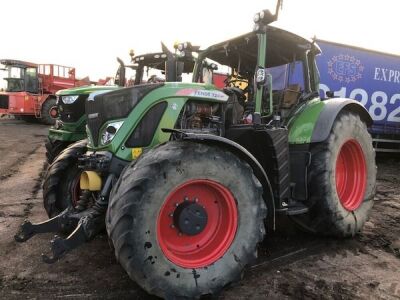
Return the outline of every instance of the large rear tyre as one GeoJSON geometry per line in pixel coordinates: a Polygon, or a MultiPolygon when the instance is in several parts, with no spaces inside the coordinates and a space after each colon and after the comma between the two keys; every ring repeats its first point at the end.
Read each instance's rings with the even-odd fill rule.
{"type": "Polygon", "coordinates": [[[45,144],[46,150],[46,155],[47,161],[50,165],[58,155],[66,148],[72,143],[68,142],[65,142],[57,140],[52,140],[48,138],[45,144]]]}
{"type": "Polygon", "coordinates": [[[49,98],[42,104],[41,111],[41,121],[43,124],[50,125],[54,125],[57,117],[57,110],[56,99],[54,98],[49,98]]]}
{"type": "Polygon", "coordinates": [[[375,152],[372,146],[372,140],[367,130],[365,123],[361,121],[359,116],[350,112],[344,111],[337,116],[328,139],[311,147],[312,158],[309,175],[309,189],[310,193],[309,212],[305,215],[295,216],[291,218],[304,229],[314,233],[342,237],[353,236],[361,230],[367,219],[372,208],[376,184],[376,175],[375,152]]]}
{"type": "Polygon", "coordinates": [[[240,279],[245,266],[254,260],[257,254],[257,245],[262,239],[265,233],[264,222],[266,215],[266,207],[262,197],[262,187],[249,165],[231,153],[218,147],[189,142],[170,142],[154,149],[145,154],[135,163],[125,168],[112,192],[106,218],[107,231],[114,245],[116,257],[132,279],[148,292],[164,298],[197,298],[203,295],[216,293],[225,286],[240,279]]]}
{"type": "Polygon", "coordinates": [[[79,184],[81,171],[78,167],[78,158],[87,151],[87,140],[83,140],[73,144],[64,150],[49,167],[47,171],[43,185],[43,199],[44,207],[49,217],[53,217],[57,215],[68,207],[71,206],[75,207],[79,199],[81,192],[79,184]]]}

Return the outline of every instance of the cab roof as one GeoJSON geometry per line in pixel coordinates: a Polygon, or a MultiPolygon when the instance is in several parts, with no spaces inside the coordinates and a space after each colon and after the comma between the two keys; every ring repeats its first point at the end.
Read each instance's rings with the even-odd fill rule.
{"type": "Polygon", "coordinates": [[[12,66],[24,68],[31,67],[37,67],[38,65],[33,63],[19,60],[7,59],[0,59],[0,64],[2,64],[8,66],[12,66]]]}
{"type": "MultiPolygon", "coordinates": [[[[302,57],[305,50],[314,50],[318,55],[321,51],[318,45],[311,40],[279,28],[271,26],[267,26],[267,67],[272,67],[291,62],[302,57]]],[[[245,66],[255,66],[257,61],[258,41],[256,32],[250,32],[237,37],[211,46],[204,50],[202,55],[224,65],[232,66],[240,63],[242,71],[245,66]]],[[[254,69],[248,71],[254,71],[254,69]]]]}
{"type": "MultiPolygon", "coordinates": [[[[158,52],[154,53],[147,53],[142,55],[138,55],[132,58],[132,62],[139,65],[140,66],[146,66],[162,71],[166,70],[165,69],[165,63],[167,60],[167,54],[163,52],[158,52]]],[[[195,62],[193,59],[180,57],[175,54],[172,55],[175,55],[178,61],[180,61],[184,62],[184,68],[183,72],[185,73],[189,73],[193,71],[194,64],[195,62]]]]}

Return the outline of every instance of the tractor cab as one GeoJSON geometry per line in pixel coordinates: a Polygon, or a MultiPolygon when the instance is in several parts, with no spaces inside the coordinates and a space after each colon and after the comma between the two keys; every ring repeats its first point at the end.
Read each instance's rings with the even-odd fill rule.
{"type": "Polygon", "coordinates": [[[2,59],[0,63],[5,66],[3,70],[6,72],[6,77],[3,78],[6,82],[5,92],[27,92],[37,94],[38,92],[38,65],[32,63],[16,60],[2,59]]]}
{"type": "Polygon", "coordinates": [[[199,47],[195,46],[192,46],[190,42],[174,44],[175,53],[172,53],[162,42],[162,52],[148,53],[135,56],[133,50],[130,51],[131,61],[131,65],[125,65],[123,61],[119,58],[116,58],[120,65],[117,71],[114,82],[119,86],[124,87],[149,83],[172,82],[182,82],[184,74],[192,73],[195,63],[195,59],[193,55],[193,51],[198,51],[199,47]],[[126,71],[128,69],[134,70],[134,74],[127,80],[126,71]]]}
{"type": "Polygon", "coordinates": [[[193,72],[195,61],[191,51],[198,50],[198,47],[194,47],[189,43],[188,42],[175,45],[175,49],[179,51],[179,54],[171,52],[162,44],[163,52],[155,53],[150,53],[133,57],[132,56],[132,61],[137,67],[134,81],[134,85],[146,83],[175,82],[181,82],[183,79],[183,74],[188,74],[193,72]]]}
{"type": "Polygon", "coordinates": [[[268,123],[275,115],[286,120],[292,108],[318,90],[318,79],[315,75],[316,66],[314,62],[314,56],[320,52],[319,47],[308,40],[276,27],[268,26],[264,33],[251,32],[230,40],[211,46],[200,54],[194,74],[194,82],[205,82],[204,61],[211,61],[218,65],[218,69],[226,71],[226,77],[224,90],[230,97],[231,106],[236,106],[236,110],[240,110],[244,113],[226,117],[233,124],[246,124],[255,122],[268,123]]]}
{"type": "MultiPolygon", "coordinates": [[[[142,55],[138,55],[132,58],[132,62],[136,65],[136,71],[135,75],[131,80],[132,85],[135,85],[147,83],[152,83],[165,82],[165,64],[167,60],[167,54],[162,52],[158,52],[156,53],[149,53],[142,55]]],[[[172,81],[180,81],[177,77],[172,81]]]]}
{"type": "Polygon", "coordinates": [[[15,92],[27,92],[33,94],[52,94],[61,89],[72,87],[79,85],[75,81],[75,70],[74,68],[51,64],[36,64],[28,62],[16,60],[2,59],[0,63],[5,66],[2,70],[6,71],[6,77],[3,78],[7,82],[5,91],[10,93],[15,92]]]}

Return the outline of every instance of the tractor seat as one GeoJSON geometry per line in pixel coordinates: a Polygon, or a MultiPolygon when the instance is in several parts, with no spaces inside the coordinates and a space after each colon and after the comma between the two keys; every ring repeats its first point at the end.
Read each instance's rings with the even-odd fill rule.
{"type": "Polygon", "coordinates": [[[223,89],[224,93],[228,95],[229,96],[226,107],[225,114],[225,127],[227,128],[233,125],[237,124],[242,120],[244,111],[244,106],[243,108],[245,97],[244,93],[241,89],[234,87],[227,87],[223,89]]]}
{"type": "Polygon", "coordinates": [[[281,108],[285,109],[289,109],[294,105],[296,104],[298,100],[301,93],[301,88],[299,84],[292,84],[283,90],[283,95],[281,101],[281,108]]]}

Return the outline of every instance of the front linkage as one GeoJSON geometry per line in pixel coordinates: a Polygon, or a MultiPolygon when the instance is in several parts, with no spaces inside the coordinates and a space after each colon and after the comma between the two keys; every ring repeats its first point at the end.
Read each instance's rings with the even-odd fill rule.
{"type": "MultiPolygon", "coordinates": [[[[43,261],[50,264],[55,262],[61,258],[67,253],[94,238],[97,234],[105,229],[105,215],[108,205],[110,192],[116,177],[113,173],[109,173],[103,187],[91,206],[89,196],[93,194],[89,189],[82,190],[78,203],[75,207],[70,206],[56,216],[46,221],[32,224],[29,220],[25,220],[21,225],[18,232],[14,237],[17,242],[25,242],[38,233],[42,233],[55,232],[53,233],[71,232],[68,237],[64,239],[56,235],[51,242],[51,256],[42,254],[43,261]]],[[[108,167],[107,158],[102,156],[98,156],[92,155],[82,157],[79,161],[79,167],[83,169],[87,170],[100,165],[103,170],[108,167]]]]}

